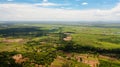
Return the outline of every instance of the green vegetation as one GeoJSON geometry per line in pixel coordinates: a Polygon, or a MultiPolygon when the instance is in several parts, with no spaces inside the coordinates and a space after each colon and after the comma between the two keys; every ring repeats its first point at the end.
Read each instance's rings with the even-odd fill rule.
{"type": "Polygon", "coordinates": [[[110,60],[100,60],[101,65],[100,63],[99,67],[119,67],[120,65],[120,63],[110,60]]]}
{"type": "Polygon", "coordinates": [[[22,24],[1,24],[0,27],[0,67],[40,67],[38,66],[47,67],[119,67],[120,65],[120,34],[119,28],[120,30],[120,24],[114,25],[116,24],[98,25],[100,24],[92,25],[70,25],[54,24],[50,24],[28,23],[30,24],[24,23],[20,23],[22,24]]]}

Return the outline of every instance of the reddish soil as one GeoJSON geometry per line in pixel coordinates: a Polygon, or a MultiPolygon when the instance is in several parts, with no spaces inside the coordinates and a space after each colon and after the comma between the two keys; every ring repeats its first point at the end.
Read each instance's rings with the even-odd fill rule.
{"type": "Polygon", "coordinates": [[[15,61],[16,63],[20,63],[24,62],[28,60],[28,58],[23,58],[22,54],[18,54],[16,55],[15,55],[12,57],[15,61]]]}
{"type": "Polygon", "coordinates": [[[77,56],[76,58],[78,62],[80,62],[90,65],[92,67],[97,67],[98,64],[99,66],[99,61],[97,60],[89,60],[87,55],[85,56],[77,56]]]}
{"type": "Polygon", "coordinates": [[[20,43],[25,41],[22,39],[7,39],[5,38],[1,41],[3,42],[10,43],[15,42],[17,42],[20,43]]]}
{"type": "Polygon", "coordinates": [[[65,37],[67,38],[63,38],[64,41],[68,41],[72,40],[72,37],[70,36],[65,37]]]}

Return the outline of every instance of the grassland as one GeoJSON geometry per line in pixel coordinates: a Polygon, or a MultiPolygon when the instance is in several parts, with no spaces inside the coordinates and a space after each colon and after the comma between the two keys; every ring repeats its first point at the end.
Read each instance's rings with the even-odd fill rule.
{"type": "MultiPolygon", "coordinates": [[[[10,64],[6,63],[6,61],[9,61],[9,58],[18,54],[21,54],[23,59],[25,58],[29,58],[29,60],[25,60],[27,61],[23,63],[23,62],[18,65],[18,67],[36,67],[40,65],[48,67],[99,67],[119,67],[120,63],[120,29],[120,24],[101,24],[79,25],[75,25],[55,24],[50,24],[30,23],[22,23],[16,24],[18,23],[14,24],[1,24],[0,27],[0,58],[4,60],[1,61],[0,67],[9,67],[10,64]],[[68,38],[66,37],[70,38],[65,41],[64,38],[68,38]],[[8,58],[7,60],[2,58],[4,57],[8,58]],[[11,54],[12,52],[12,56],[11,54]]],[[[8,62],[11,63],[12,61],[8,62]]]]}

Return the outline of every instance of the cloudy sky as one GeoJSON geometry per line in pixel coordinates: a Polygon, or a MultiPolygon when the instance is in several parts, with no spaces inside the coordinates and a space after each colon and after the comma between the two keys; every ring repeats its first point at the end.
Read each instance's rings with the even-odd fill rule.
{"type": "Polygon", "coordinates": [[[120,21],[120,0],[0,0],[0,21],[120,21]]]}

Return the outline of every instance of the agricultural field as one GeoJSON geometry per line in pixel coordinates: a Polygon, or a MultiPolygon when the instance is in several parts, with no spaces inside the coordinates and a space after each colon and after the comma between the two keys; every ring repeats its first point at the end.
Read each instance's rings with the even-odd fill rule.
{"type": "Polygon", "coordinates": [[[78,25],[70,24],[55,24],[31,23],[1,23],[0,26],[0,67],[120,67],[120,25],[119,23],[115,24],[114,23],[108,24],[76,24],[78,25]]]}

